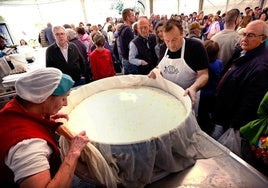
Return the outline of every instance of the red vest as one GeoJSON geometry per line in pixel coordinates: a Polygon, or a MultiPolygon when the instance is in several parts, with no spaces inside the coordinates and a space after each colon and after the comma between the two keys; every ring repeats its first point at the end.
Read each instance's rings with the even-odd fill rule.
{"type": "Polygon", "coordinates": [[[55,130],[60,124],[46,120],[35,114],[32,114],[24,110],[19,102],[19,98],[16,98],[7,103],[5,107],[0,110],[0,172],[0,185],[6,185],[6,187],[15,187],[14,180],[14,175],[12,171],[6,166],[4,160],[10,148],[19,142],[26,139],[35,138],[40,138],[46,140],[51,148],[54,150],[49,162],[50,164],[50,170],[52,178],[57,171],[61,163],[60,154],[55,137],[55,130]]]}

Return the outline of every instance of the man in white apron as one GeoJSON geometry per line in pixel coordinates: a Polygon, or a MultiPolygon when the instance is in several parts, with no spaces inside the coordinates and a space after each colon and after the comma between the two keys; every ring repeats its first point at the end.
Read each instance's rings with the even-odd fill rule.
{"type": "MultiPolygon", "coordinates": [[[[163,77],[177,84],[186,90],[184,95],[189,95],[191,99],[196,113],[198,108],[199,100],[200,89],[205,86],[208,80],[208,58],[207,53],[202,43],[193,39],[183,38],[183,29],[179,21],[170,19],[164,24],[163,33],[165,44],[161,50],[160,48],[160,58],[161,60],[158,65],[159,70],[163,77]]],[[[156,78],[155,69],[148,76],[152,78],[156,78]]]]}

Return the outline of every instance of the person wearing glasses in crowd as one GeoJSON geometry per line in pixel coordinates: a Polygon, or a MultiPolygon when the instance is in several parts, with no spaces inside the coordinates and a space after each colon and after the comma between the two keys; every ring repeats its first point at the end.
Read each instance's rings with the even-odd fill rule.
{"type": "Polygon", "coordinates": [[[217,87],[217,92],[216,101],[212,115],[213,122],[215,125],[215,129],[211,136],[217,139],[221,136],[223,132],[232,127],[236,130],[243,126],[250,121],[257,119],[257,111],[259,104],[266,93],[268,89],[268,50],[265,41],[268,35],[268,26],[263,20],[255,20],[248,24],[245,29],[240,42],[240,51],[234,54],[234,55],[231,59],[231,64],[225,65],[227,66],[223,73],[223,75],[217,87]]]}
{"type": "Polygon", "coordinates": [[[64,74],[67,74],[72,77],[72,78],[75,82],[74,86],[76,86],[81,85],[85,83],[85,74],[89,74],[86,70],[85,65],[86,67],[86,61],[79,51],[76,45],[70,42],[68,42],[68,40],[65,28],[62,26],[55,26],[52,30],[56,40],[53,44],[48,47],[46,51],[46,67],[52,67],[60,69],[64,74]]]}

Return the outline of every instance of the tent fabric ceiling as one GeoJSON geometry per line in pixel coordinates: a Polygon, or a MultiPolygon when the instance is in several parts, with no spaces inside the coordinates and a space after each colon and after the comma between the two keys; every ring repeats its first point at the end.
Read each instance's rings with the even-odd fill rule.
{"type": "Polygon", "coordinates": [[[21,1],[17,0],[0,0],[0,5],[29,5],[44,4],[49,4],[59,2],[66,1],[64,0],[25,0],[21,1]]]}

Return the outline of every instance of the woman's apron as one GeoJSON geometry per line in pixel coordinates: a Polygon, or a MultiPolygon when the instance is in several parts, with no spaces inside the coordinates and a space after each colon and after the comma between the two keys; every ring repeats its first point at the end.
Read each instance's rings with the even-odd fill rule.
{"type": "MultiPolygon", "coordinates": [[[[181,50],[181,57],[176,59],[170,59],[168,55],[167,56],[168,49],[169,48],[167,48],[164,56],[158,65],[160,71],[164,78],[169,80],[178,85],[184,89],[186,89],[192,85],[196,80],[197,76],[197,73],[188,66],[184,59],[185,45],[185,39],[183,39],[183,44],[181,50]]],[[[199,90],[196,94],[196,99],[194,107],[196,115],[197,115],[200,95],[200,91],[199,90]]]]}

